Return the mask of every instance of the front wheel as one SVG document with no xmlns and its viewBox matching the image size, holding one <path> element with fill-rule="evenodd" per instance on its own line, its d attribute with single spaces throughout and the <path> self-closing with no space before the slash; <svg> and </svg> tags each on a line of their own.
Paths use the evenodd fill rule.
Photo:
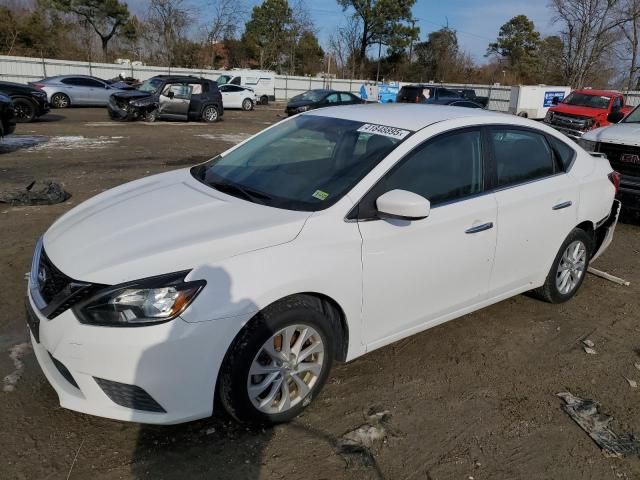
<svg viewBox="0 0 640 480">
<path fill-rule="evenodd" d="M 564 241 L 553 263 L 544 285 L 532 292 L 539 299 L 555 304 L 566 302 L 576 294 L 585 278 L 591 257 L 593 246 L 593 238 L 588 233 L 581 229 L 575 228 Z"/>
<path fill-rule="evenodd" d="M 308 406 L 324 385 L 332 365 L 335 349 L 334 339 L 331 333 L 331 321 L 314 302 L 304 296 L 295 296 L 283 300 L 265 309 L 238 335 L 226 356 L 219 376 L 219 397 L 227 412 L 239 421 L 257 424 L 274 424 L 292 420 Z"/>
<path fill-rule="evenodd" d="M 249 111 L 253 109 L 254 107 L 253 102 L 252 100 L 247 98 L 248 99 L 244 99 L 242 103 L 242 110 L 247 111 Z"/>
<path fill-rule="evenodd" d="M 213 105 L 210 105 L 205 107 L 202 113 L 202 120 L 209 123 L 212 123 L 217 121 L 219 117 L 219 113 L 217 108 Z"/>
</svg>

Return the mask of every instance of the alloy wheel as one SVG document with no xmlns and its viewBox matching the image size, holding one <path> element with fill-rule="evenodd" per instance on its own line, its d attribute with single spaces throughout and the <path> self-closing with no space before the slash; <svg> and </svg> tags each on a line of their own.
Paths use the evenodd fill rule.
<svg viewBox="0 0 640 480">
<path fill-rule="evenodd" d="M 291 325 L 277 332 L 265 342 L 251 364 L 247 381 L 247 389 L 249 397 L 254 407 L 265 414 L 283 413 L 294 407 L 304 400 L 317 382 L 323 369 L 325 348 L 322 338 L 316 330 L 306 325 Z"/>
<path fill-rule="evenodd" d="M 587 251 L 585 244 L 581 240 L 576 240 L 568 245 L 560 260 L 556 274 L 556 286 L 559 292 L 563 295 L 567 295 L 574 291 L 579 284 L 586 269 Z"/>
<path fill-rule="evenodd" d="M 69 104 L 69 100 L 67 96 L 63 94 L 57 94 L 52 97 L 52 103 L 54 107 L 59 108 L 66 108 Z"/>
<path fill-rule="evenodd" d="M 210 106 L 205 109 L 203 116 L 204 118 L 207 122 L 213 122 L 217 119 L 218 115 L 217 109 L 214 106 Z"/>
</svg>

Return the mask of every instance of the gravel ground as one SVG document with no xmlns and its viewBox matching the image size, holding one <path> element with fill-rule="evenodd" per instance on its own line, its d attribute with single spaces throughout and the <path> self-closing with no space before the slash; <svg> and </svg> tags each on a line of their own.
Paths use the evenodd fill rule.
<svg viewBox="0 0 640 480">
<path fill-rule="evenodd" d="M 567 391 L 600 402 L 601 411 L 614 417 L 611 427 L 618 432 L 640 432 L 639 389 L 632 388 L 624 377 L 640 381 L 640 372 L 633 366 L 640 358 L 640 227 L 637 221 L 620 225 L 610 250 L 593 266 L 631 281 L 627 288 L 590 275 L 574 301 L 555 307 L 522 295 L 398 342 L 352 362 L 336 366 L 324 390 L 302 417 L 290 424 L 266 430 L 241 428 L 222 415 L 178 426 L 154 427 L 116 422 L 60 409 L 56 394 L 44 378 L 28 345 L 22 305 L 34 242 L 59 215 L 98 192 L 136 178 L 201 162 L 281 118 L 282 106 L 271 105 L 252 112 L 226 111 L 223 122 L 213 125 L 194 123 L 114 123 L 103 109 L 56 110 L 39 122 L 18 126 L 17 134 L 0 142 L 0 192 L 21 187 L 36 179 L 61 181 L 72 195 L 69 201 L 54 206 L 12 207 L 0 204 L 0 305 L 0 377 L 11 376 L 0 395 L 0 479 L 41 479 L 187 479 L 433 479 L 640 479 L 640 460 L 636 457 L 621 459 L 606 458 L 590 438 L 563 412 L 556 392 Z M 339 437 L 367 422 L 367 414 L 388 410 L 385 441 L 375 445 L 370 455 L 337 453 Z M 585 354 L 580 340 L 592 339 L 597 355 Z"/>
</svg>

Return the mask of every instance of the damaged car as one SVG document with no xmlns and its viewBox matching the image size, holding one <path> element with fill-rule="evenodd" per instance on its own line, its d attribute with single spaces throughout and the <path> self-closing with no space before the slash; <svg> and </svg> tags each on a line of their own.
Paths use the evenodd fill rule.
<svg viewBox="0 0 640 480">
<path fill-rule="evenodd" d="M 12 134 L 15 130 L 16 126 L 16 117 L 14 107 L 11 98 L 7 95 L 0 92 L 0 138 L 6 135 Z"/>
<path fill-rule="evenodd" d="M 212 123 L 218 121 L 223 114 L 223 103 L 221 94 L 216 82 L 208 79 L 185 76 L 174 76 L 160 75 L 144 81 L 137 89 L 121 92 L 111 95 L 108 106 L 108 111 L 111 118 L 117 120 L 136 120 L 140 119 L 151 122 L 161 119 L 182 121 L 199 120 Z"/>
</svg>

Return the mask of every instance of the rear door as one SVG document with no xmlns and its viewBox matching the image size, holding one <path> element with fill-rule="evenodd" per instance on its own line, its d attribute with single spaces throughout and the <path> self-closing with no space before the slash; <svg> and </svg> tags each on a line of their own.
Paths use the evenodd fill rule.
<svg viewBox="0 0 640 480">
<path fill-rule="evenodd" d="M 187 120 L 192 92 L 192 86 L 187 83 L 169 83 L 164 86 L 161 92 L 159 102 L 159 114 L 167 118 L 179 120 Z"/>
<path fill-rule="evenodd" d="M 488 131 L 489 143 L 492 153 L 492 164 L 497 189 L 495 195 L 498 206 L 498 232 L 496 255 L 490 288 L 492 295 L 499 295 L 541 283 L 546 276 L 561 245 L 568 234 L 577 225 L 578 185 L 566 173 L 545 135 L 537 131 L 521 127 L 497 126 Z"/>
<path fill-rule="evenodd" d="M 89 90 L 82 80 L 84 79 L 80 77 L 66 77 L 61 80 L 61 82 L 64 86 L 63 88 L 65 93 L 67 94 L 71 101 L 72 105 L 86 105 L 89 101 Z"/>
</svg>

